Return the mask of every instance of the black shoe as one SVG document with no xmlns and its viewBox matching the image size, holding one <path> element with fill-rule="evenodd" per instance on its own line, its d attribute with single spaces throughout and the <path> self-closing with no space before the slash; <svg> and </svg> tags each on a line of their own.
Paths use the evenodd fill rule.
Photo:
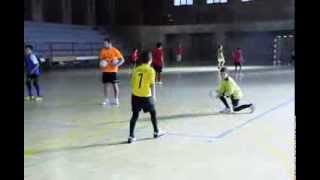
<svg viewBox="0 0 320 180">
<path fill-rule="evenodd" d="M 153 136 L 155 138 L 161 137 L 162 136 L 166 134 L 165 132 L 161 131 L 157 132 L 155 132 Z"/>
<path fill-rule="evenodd" d="M 252 104 L 251 103 L 250 109 L 250 113 L 254 113 L 255 109 L 255 106 Z"/>
<path fill-rule="evenodd" d="M 128 140 L 129 145 L 130 144 L 136 141 L 136 138 L 132 137 L 129 137 Z"/>
</svg>

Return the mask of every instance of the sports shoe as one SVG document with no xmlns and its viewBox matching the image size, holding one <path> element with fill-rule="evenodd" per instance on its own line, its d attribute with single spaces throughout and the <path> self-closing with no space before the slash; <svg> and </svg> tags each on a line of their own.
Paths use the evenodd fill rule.
<svg viewBox="0 0 320 180">
<path fill-rule="evenodd" d="M 135 142 L 136 140 L 136 138 L 129 136 L 128 141 L 129 144 Z"/>
<path fill-rule="evenodd" d="M 252 104 L 251 103 L 250 110 L 251 110 L 250 113 L 253 113 L 255 110 L 255 106 Z"/>
<path fill-rule="evenodd" d="M 26 101 L 29 101 L 33 100 L 33 96 L 28 96 L 24 97 L 25 102 Z"/>
<path fill-rule="evenodd" d="M 220 113 L 230 113 L 233 112 L 229 109 L 231 108 L 226 108 L 222 110 L 221 109 Z"/>
<path fill-rule="evenodd" d="M 112 104 L 112 105 L 116 106 L 120 106 L 120 103 L 118 98 L 114 100 Z"/>
<path fill-rule="evenodd" d="M 155 138 L 161 137 L 162 136 L 166 134 L 166 133 L 160 130 L 158 131 L 160 132 L 155 132 L 153 136 Z"/>
<path fill-rule="evenodd" d="M 34 100 L 37 101 L 42 101 L 43 99 L 43 97 L 39 96 L 37 98 L 36 96 Z"/>
<path fill-rule="evenodd" d="M 110 102 L 108 98 L 107 98 L 100 104 L 105 105 L 110 105 Z"/>
</svg>

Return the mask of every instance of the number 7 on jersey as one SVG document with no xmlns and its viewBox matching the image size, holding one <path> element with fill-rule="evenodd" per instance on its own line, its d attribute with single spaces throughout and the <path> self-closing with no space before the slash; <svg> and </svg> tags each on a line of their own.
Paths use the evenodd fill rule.
<svg viewBox="0 0 320 180">
<path fill-rule="evenodd" d="M 141 88 L 141 85 L 143 77 L 143 73 L 139 73 L 138 75 L 140 76 L 139 84 L 139 88 Z"/>
</svg>

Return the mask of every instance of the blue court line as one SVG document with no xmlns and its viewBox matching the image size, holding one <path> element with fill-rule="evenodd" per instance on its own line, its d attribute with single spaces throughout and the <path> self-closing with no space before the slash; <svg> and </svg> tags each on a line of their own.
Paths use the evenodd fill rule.
<svg viewBox="0 0 320 180">
<path fill-rule="evenodd" d="M 183 133 L 169 133 L 168 131 L 168 135 L 179 136 L 187 137 L 192 138 L 203 138 L 208 140 L 208 142 L 213 142 L 214 140 L 218 140 L 223 138 L 235 131 L 240 129 L 246 125 L 266 115 L 283 107 L 288 105 L 294 101 L 294 97 L 291 98 L 283 103 L 280 104 L 264 112 L 259 114 L 256 116 L 232 128 L 226 130 L 219 134 L 214 136 L 202 135 L 195 135 Z"/>
</svg>

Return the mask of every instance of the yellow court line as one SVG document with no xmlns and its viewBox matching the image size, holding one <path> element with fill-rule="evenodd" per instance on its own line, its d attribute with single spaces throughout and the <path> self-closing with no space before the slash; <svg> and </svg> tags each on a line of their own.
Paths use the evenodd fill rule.
<svg viewBox="0 0 320 180">
<path fill-rule="evenodd" d="M 78 114 L 77 117 L 82 117 L 80 118 L 71 118 L 77 120 L 70 120 L 74 123 L 80 127 L 70 130 L 67 135 L 64 135 L 57 139 L 51 140 L 49 140 L 44 143 L 42 143 L 34 148 L 26 149 L 24 152 L 24 156 L 25 158 L 29 158 L 44 152 L 57 150 L 69 147 L 74 144 L 82 140 L 83 139 L 81 135 L 85 134 L 78 128 L 90 128 L 95 127 L 96 123 L 92 124 L 88 115 L 87 114 L 85 118 L 84 119 L 82 114 Z M 127 126 L 127 124 L 115 124 L 110 127 L 97 130 L 97 133 L 93 133 L 95 138 L 98 142 L 102 140 L 103 140 L 104 136 L 111 130 Z M 64 139 L 63 141 L 61 140 Z"/>
</svg>

